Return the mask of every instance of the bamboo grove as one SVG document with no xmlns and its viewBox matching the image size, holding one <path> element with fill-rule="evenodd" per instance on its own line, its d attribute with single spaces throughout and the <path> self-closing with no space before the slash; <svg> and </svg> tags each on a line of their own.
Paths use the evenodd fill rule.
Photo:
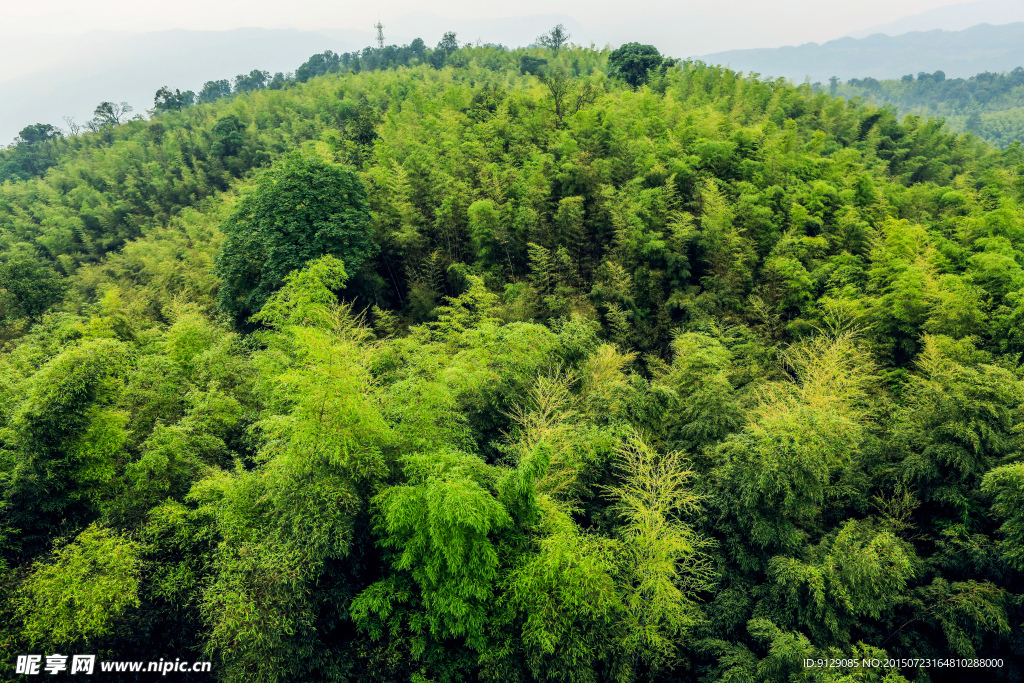
<svg viewBox="0 0 1024 683">
<path fill-rule="evenodd" d="M 671 63 L 633 44 L 614 52 L 574 46 L 520 50 L 455 45 L 438 60 L 429 49 L 398 67 L 335 71 L 46 142 L 47 167 L 0 184 L 0 659 L 8 680 L 19 652 L 94 652 L 111 659 L 210 658 L 213 680 L 279 683 L 290 681 L 701 681 L 966 681 L 979 672 L 908 667 L 805 669 L 805 658 L 1001 658 L 987 680 L 1020 681 L 1024 659 L 1024 367 L 1024 157 L 1019 142 L 1001 151 L 928 120 L 694 62 Z"/>
</svg>

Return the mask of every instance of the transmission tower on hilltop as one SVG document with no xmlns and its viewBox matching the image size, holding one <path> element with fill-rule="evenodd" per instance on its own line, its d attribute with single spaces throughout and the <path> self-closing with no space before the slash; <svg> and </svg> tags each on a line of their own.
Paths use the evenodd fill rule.
<svg viewBox="0 0 1024 683">
<path fill-rule="evenodd" d="M 376 40 L 377 40 L 378 48 L 383 49 L 384 45 L 384 35 L 383 31 L 384 27 L 378 17 L 378 20 L 374 27 L 377 33 Z"/>
</svg>

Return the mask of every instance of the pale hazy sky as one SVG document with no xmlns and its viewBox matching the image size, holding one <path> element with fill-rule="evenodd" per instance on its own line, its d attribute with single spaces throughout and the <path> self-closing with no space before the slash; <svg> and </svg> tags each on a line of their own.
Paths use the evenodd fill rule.
<svg viewBox="0 0 1024 683">
<path fill-rule="evenodd" d="M 627 0 L 520 0 L 514 4 L 465 0 L 436 0 L 427 4 L 410 0 L 382 0 L 376 3 L 333 0 L 0 0 L 0 34 L 25 33 L 80 33 L 93 30 L 227 29 L 245 27 L 317 29 L 367 28 L 379 15 L 384 22 L 421 11 L 458 19 L 482 19 L 541 14 L 567 14 L 602 37 L 616 26 L 633 27 L 648 24 L 653 34 L 675 26 L 675 30 L 736 31 L 743 34 L 745 44 L 755 35 L 764 46 L 831 39 L 860 28 L 888 22 L 907 15 L 950 4 L 950 0 L 855 0 L 844 2 L 821 0 Z"/>
</svg>

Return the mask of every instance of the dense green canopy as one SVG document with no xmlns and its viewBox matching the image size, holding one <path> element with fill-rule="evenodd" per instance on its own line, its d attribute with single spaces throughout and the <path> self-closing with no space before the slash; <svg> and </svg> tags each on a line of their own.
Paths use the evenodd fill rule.
<svg viewBox="0 0 1024 683">
<path fill-rule="evenodd" d="M 418 45 L 309 60 L 299 79 L 215 98 L 216 81 L 198 104 L 82 134 L 45 139 L 48 169 L 20 173 L 0 186 L 0 260 L 6 273 L 0 366 L 0 660 L 24 653 L 95 652 L 101 660 L 212 659 L 211 681 L 617 681 L 1016 681 L 1024 674 L 1024 471 L 1024 334 L 1024 155 L 1018 145 L 1001 151 L 927 120 L 689 61 L 635 71 L 608 51 L 460 46 L 453 33 L 434 51 Z M 999 667 L 939 669 L 891 658 L 998 660 Z M 40 269 L 37 290 L 19 289 L 25 269 Z"/>
<path fill-rule="evenodd" d="M 369 211 L 362 182 L 351 170 L 337 166 L 318 157 L 293 153 L 285 157 L 281 163 L 259 174 L 252 192 L 243 196 L 232 214 L 222 226 L 225 241 L 216 259 L 216 271 L 222 282 L 218 300 L 222 308 L 243 321 L 259 310 L 288 274 L 316 257 L 328 254 L 338 256 L 354 273 L 376 249 L 372 241 Z"/>
<path fill-rule="evenodd" d="M 943 72 L 908 74 L 897 80 L 879 80 L 872 78 L 852 79 L 843 85 L 834 77 L 828 87 L 831 93 L 847 97 L 860 97 L 879 104 L 888 103 L 895 106 L 902 112 L 929 116 L 944 117 L 954 129 L 972 133 L 1002 148 L 1019 143 L 1024 135 L 1024 66 L 1019 66 L 1010 72 L 998 73 L 986 72 L 967 78 L 947 78 Z"/>
</svg>

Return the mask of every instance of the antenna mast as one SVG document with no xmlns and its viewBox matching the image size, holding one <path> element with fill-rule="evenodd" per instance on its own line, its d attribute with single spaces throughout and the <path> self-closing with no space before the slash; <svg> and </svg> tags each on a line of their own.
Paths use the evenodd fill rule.
<svg viewBox="0 0 1024 683">
<path fill-rule="evenodd" d="M 377 39 L 378 48 L 383 49 L 384 45 L 384 36 L 383 31 L 384 27 L 378 18 L 377 23 L 373 25 L 377 32 L 376 41 Z"/>
</svg>

